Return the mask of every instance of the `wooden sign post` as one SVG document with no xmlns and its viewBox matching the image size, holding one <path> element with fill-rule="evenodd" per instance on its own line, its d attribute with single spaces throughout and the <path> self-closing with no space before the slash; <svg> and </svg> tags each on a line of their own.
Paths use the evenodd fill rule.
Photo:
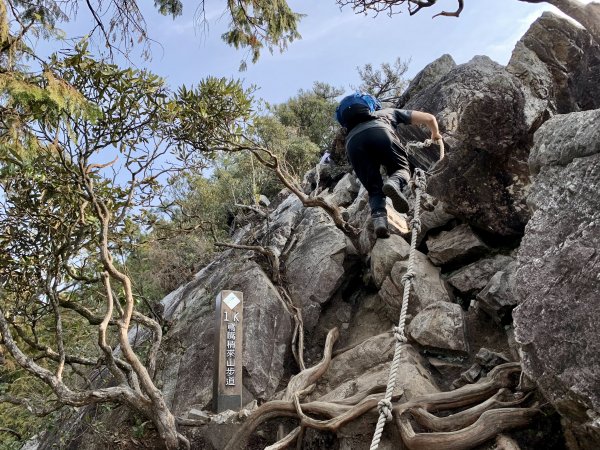
<svg viewBox="0 0 600 450">
<path fill-rule="evenodd" d="M 226 410 L 241 410 L 242 402 L 242 355 L 243 317 L 243 292 L 224 290 L 217 295 L 216 302 L 216 317 L 215 340 L 213 394 L 215 412 L 219 413 Z"/>
</svg>

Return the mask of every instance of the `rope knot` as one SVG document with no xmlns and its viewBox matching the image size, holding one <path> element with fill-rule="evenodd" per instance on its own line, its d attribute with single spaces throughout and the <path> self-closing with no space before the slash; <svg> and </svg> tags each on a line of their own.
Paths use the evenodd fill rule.
<svg viewBox="0 0 600 450">
<path fill-rule="evenodd" d="M 427 185 L 425 173 L 422 169 L 415 169 L 415 183 L 417 187 L 424 191 L 426 190 Z"/>
<path fill-rule="evenodd" d="M 416 229 L 417 233 L 421 231 L 421 226 L 422 224 L 420 218 L 413 218 L 410 222 L 411 227 L 415 229 Z"/>
<path fill-rule="evenodd" d="M 394 326 L 393 328 L 393 332 L 394 336 L 398 342 L 405 343 L 407 342 L 407 339 L 404 333 L 404 330 L 398 326 Z"/>
<path fill-rule="evenodd" d="M 412 281 L 415 277 L 415 272 L 411 270 L 409 270 L 402 276 L 401 281 L 402 284 L 406 284 L 408 281 Z"/>
<path fill-rule="evenodd" d="M 382 400 L 378 402 L 378 409 L 380 414 L 385 415 L 386 419 L 387 423 L 388 422 L 392 421 L 393 417 L 392 416 L 392 409 L 393 407 L 391 401 L 387 399 L 382 399 Z"/>
</svg>

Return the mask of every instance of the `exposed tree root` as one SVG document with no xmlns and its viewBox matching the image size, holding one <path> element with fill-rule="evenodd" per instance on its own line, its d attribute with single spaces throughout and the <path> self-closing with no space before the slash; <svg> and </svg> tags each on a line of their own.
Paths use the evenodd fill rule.
<svg viewBox="0 0 600 450">
<path fill-rule="evenodd" d="M 524 426 L 530 422 L 540 411 L 536 408 L 509 408 L 484 411 L 475 423 L 458 431 L 449 432 L 415 433 L 408 418 L 404 416 L 397 417 L 396 422 L 404 443 L 409 450 L 465 450 L 481 444 L 506 430 Z"/>
<path fill-rule="evenodd" d="M 521 372 L 521 367 L 519 363 L 506 363 L 496 367 L 485 377 L 481 379 L 478 383 L 466 385 L 453 391 L 431 394 L 417 397 L 409 402 L 394 407 L 394 413 L 398 415 L 409 409 L 421 408 L 427 411 L 438 411 L 454 409 L 474 404 L 478 402 L 483 401 L 496 393 L 499 389 L 509 387 L 514 383 L 511 377 Z"/>
<path fill-rule="evenodd" d="M 284 306 L 294 320 L 294 329 L 291 346 L 294 358 L 300 369 L 302 371 L 306 369 L 304 358 L 304 330 L 302 312 L 301 308 L 295 306 L 287 290 L 283 284 L 282 284 L 278 286 L 277 285 L 280 296 L 283 300 Z"/>
<path fill-rule="evenodd" d="M 323 358 L 318 364 L 310 368 L 304 370 L 292 378 L 289 383 L 281 398 L 284 400 L 292 400 L 299 392 L 304 390 L 317 381 L 325 372 L 329 366 L 332 356 L 332 352 L 333 346 L 339 337 L 339 331 L 337 327 L 329 331 L 326 339 Z"/>
<path fill-rule="evenodd" d="M 446 417 L 438 417 L 422 408 L 416 408 L 408 410 L 417 423 L 426 428 L 432 431 L 440 432 L 453 431 L 466 427 L 476 422 L 483 412 L 494 409 L 513 407 L 521 403 L 526 400 L 529 396 L 520 396 L 515 399 L 508 401 L 501 401 L 500 398 L 509 394 L 510 390 L 502 388 L 491 398 L 477 405 Z"/>
<path fill-rule="evenodd" d="M 456 390 L 417 397 L 408 402 L 395 405 L 393 409 L 396 424 L 404 443 L 409 450 L 454 450 L 471 448 L 490 439 L 506 430 L 528 424 L 540 410 L 536 408 L 514 408 L 528 400 L 529 395 L 515 394 L 508 388 L 515 386 L 521 369 L 519 363 L 508 363 L 496 367 L 478 383 L 464 386 Z M 375 417 L 377 404 L 384 394 L 378 393 L 386 386 L 378 386 L 337 402 L 326 402 L 314 401 L 301 404 L 301 398 L 326 371 L 330 363 L 333 344 L 339 335 L 336 328 L 329 332 L 326 342 L 323 359 L 316 365 L 299 373 L 290 382 L 287 389 L 275 400 L 265 403 L 254 412 L 227 444 L 226 450 L 244 449 L 251 434 L 262 424 L 269 420 L 285 417 L 298 418 L 298 426 L 281 439 L 266 449 L 279 450 L 289 447 L 297 441 L 300 446 L 304 429 L 309 428 L 325 431 L 336 432 L 343 426 L 369 413 Z M 432 412 L 460 410 L 444 417 L 437 417 Z M 414 431 L 412 420 L 428 431 Z M 399 401 L 396 396 L 392 401 Z"/>
<path fill-rule="evenodd" d="M 299 426 L 295 428 L 286 436 L 284 438 L 269 446 L 265 447 L 265 450 L 281 450 L 286 448 L 295 442 L 301 434 L 303 428 Z"/>
</svg>

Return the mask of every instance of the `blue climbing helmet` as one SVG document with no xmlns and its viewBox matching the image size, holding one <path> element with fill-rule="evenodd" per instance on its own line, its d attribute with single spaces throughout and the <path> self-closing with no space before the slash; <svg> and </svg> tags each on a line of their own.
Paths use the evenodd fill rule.
<svg viewBox="0 0 600 450">
<path fill-rule="evenodd" d="M 359 123 L 377 118 L 371 113 L 382 108 L 381 103 L 374 97 L 372 95 L 359 92 L 356 92 L 343 98 L 338 106 L 336 110 L 336 120 L 345 128 L 350 129 Z"/>
</svg>

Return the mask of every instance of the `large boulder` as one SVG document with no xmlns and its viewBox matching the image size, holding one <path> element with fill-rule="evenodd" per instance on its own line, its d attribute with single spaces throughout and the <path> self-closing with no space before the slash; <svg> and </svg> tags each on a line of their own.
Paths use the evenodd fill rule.
<svg viewBox="0 0 600 450">
<path fill-rule="evenodd" d="M 389 376 L 390 363 L 393 357 L 396 341 L 392 334 L 388 332 L 370 338 L 333 359 L 326 373 L 319 381 L 310 399 L 328 401 L 340 401 L 357 393 L 367 391 L 376 386 L 386 386 Z M 430 372 L 426 369 L 427 363 L 412 346 L 406 345 L 402 351 L 402 355 L 399 366 L 397 381 L 394 392 L 398 395 L 402 394 L 405 402 L 417 396 L 438 392 L 438 388 Z"/>
<path fill-rule="evenodd" d="M 439 352 L 451 352 L 466 353 L 468 350 L 465 332 L 465 324 L 463 311 L 458 304 L 446 302 L 436 302 L 428 306 L 418 313 L 410 323 L 408 328 L 408 332 L 412 339 L 427 349 Z"/>
<path fill-rule="evenodd" d="M 456 63 L 450 54 L 445 54 L 427 65 L 413 78 L 397 103 L 396 107 L 401 108 L 415 95 L 437 82 L 449 72 L 456 67 Z"/>
<path fill-rule="evenodd" d="M 524 99 L 521 89 L 521 84 L 518 79 L 506 71 L 504 67 L 485 56 L 476 56 L 469 62 L 457 66 L 436 83 L 416 95 L 406 104 L 404 108 L 428 111 L 436 115 L 441 129 L 446 135 L 446 139 L 454 149 L 458 144 L 467 145 L 469 149 L 477 148 L 489 150 L 509 150 L 522 142 L 525 132 L 524 117 L 523 113 Z"/>
<path fill-rule="evenodd" d="M 570 448 L 600 449 L 600 341 L 597 336 L 600 318 L 600 187 L 600 110 L 556 116 L 544 124 L 537 132 L 529 163 L 535 177 L 528 200 L 533 211 L 519 250 L 516 289 L 519 305 L 513 312 L 516 338 L 521 347 L 524 372 L 535 381 L 541 391 L 563 417 L 568 430 L 567 437 Z"/>
<path fill-rule="evenodd" d="M 587 31 L 565 18 L 547 12 L 535 21 L 517 44 L 507 67 L 508 71 L 516 75 L 528 89 L 528 121 L 531 125 L 539 126 L 542 120 L 555 113 L 565 113 L 600 108 L 600 47 Z"/>
<path fill-rule="evenodd" d="M 437 302 L 450 302 L 452 298 L 448 291 L 445 281 L 441 278 L 441 272 L 439 268 L 434 266 L 424 254 L 416 251 L 415 254 L 413 269 L 416 275 L 412 283 L 412 294 L 409 299 L 408 312 L 413 316 L 430 304 Z M 379 295 L 383 301 L 383 308 L 387 316 L 392 320 L 397 321 L 401 308 L 404 290 L 402 279 L 403 275 L 407 272 L 408 264 L 408 260 L 399 260 L 393 266 L 389 276 L 384 280 L 379 291 Z"/>
<path fill-rule="evenodd" d="M 286 261 L 286 278 L 290 294 L 295 305 L 302 308 L 305 328 L 310 331 L 317 324 L 322 304 L 329 301 L 333 293 L 341 286 L 346 268 L 348 242 L 345 235 L 337 229 L 329 217 L 322 210 L 315 208 L 305 209 L 304 216 L 296 228 L 297 244 L 289 254 Z"/>
<path fill-rule="evenodd" d="M 408 258 L 410 250 L 410 245 L 404 239 L 397 235 L 392 235 L 387 239 L 378 239 L 372 249 L 370 256 L 370 264 L 373 280 L 376 286 L 380 288 L 383 282 L 389 275 L 395 263 L 400 260 L 404 260 Z"/>
<path fill-rule="evenodd" d="M 514 260 L 512 257 L 504 255 L 495 255 L 495 256 L 478 260 L 451 273 L 447 278 L 447 282 L 459 292 L 464 295 L 471 294 L 484 288 L 488 283 L 491 277 Z"/>
<path fill-rule="evenodd" d="M 215 311 L 215 296 L 223 289 L 238 290 L 244 292 L 244 331 L 243 338 L 244 364 L 244 400 L 269 398 L 275 391 L 287 370 L 287 361 L 292 334 L 291 318 L 283 306 L 283 301 L 268 277 L 255 262 L 226 251 L 221 257 L 199 273 L 193 280 L 164 299 L 165 317 L 171 324 L 158 378 L 162 381 L 162 390 L 173 411 L 179 414 L 186 411 L 192 405 L 210 406 L 212 393 Z"/>
<path fill-rule="evenodd" d="M 424 238 L 425 238 L 430 231 L 444 226 L 454 219 L 454 217 L 446 211 L 444 203 L 438 200 L 434 205 L 433 209 L 429 211 L 426 210 L 421 212 L 420 216 L 421 222 L 421 227 L 417 237 L 417 246 L 419 246 Z"/>
<path fill-rule="evenodd" d="M 348 173 L 340 180 L 339 180 L 331 192 L 325 195 L 324 198 L 331 203 L 337 206 L 348 206 L 352 204 L 360 190 L 361 186 L 360 182 L 355 175 Z"/>
<path fill-rule="evenodd" d="M 428 111 L 436 115 L 446 141 L 452 149 L 443 161 L 438 164 L 428 183 L 428 192 L 445 202 L 447 211 L 477 227 L 493 233 L 505 236 L 520 235 L 530 215 L 524 201 L 528 180 L 525 105 L 521 82 L 503 67 L 486 57 L 479 56 L 468 62 L 453 69 L 437 83 L 420 92 L 407 103 L 406 108 Z"/>
<path fill-rule="evenodd" d="M 450 264 L 457 264 L 472 261 L 489 250 L 487 246 L 473 231 L 468 225 L 462 224 L 448 231 L 443 231 L 436 235 L 430 236 L 426 242 L 428 250 L 428 256 L 434 264 L 440 266 Z"/>
</svg>

